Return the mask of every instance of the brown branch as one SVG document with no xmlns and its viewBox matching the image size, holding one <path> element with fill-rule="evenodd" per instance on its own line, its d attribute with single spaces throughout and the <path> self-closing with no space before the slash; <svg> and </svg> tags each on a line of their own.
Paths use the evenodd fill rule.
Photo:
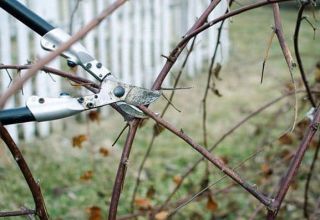
<svg viewBox="0 0 320 220">
<path fill-rule="evenodd" d="M 24 209 L 26 210 L 10 211 L 4 211 L 0 212 L 0 217 L 8 217 L 19 216 L 32 215 L 36 214 L 36 211 L 34 210 Z"/>
<path fill-rule="evenodd" d="M 128 122 L 129 126 L 129 130 L 128 133 L 120 161 L 115 181 L 113 186 L 113 190 L 111 200 L 108 219 L 111 220 L 117 219 L 116 218 L 117 211 L 120 195 L 123 187 L 126 171 L 128 165 L 130 153 L 135 135 L 139 124 L 140 120 L 135 120 Z"/>
<path fill-rule="evenodd" d="M 244 180 L 232 169 L 225 165 L 223 161 L 220 159 L 212 155 L 207 149 L 200 145 L 194 142 L 192 138 L 191 138 L 182 131 L 176 128 L 172 125 L 163 119 L 158 116 L 146 107 L 144 106 L 139 106 L 139 107 L 144 113 L 171 132 L 183 140 L 187 143 L 194 149 L 208 160 L 219 169 L 237 183 L 248 192 L 251 194 L 267 207 L 271 204 L 271 200 L 265 196 L 254 187 L 248 183 Z"/>
<path fill-rule="evenodd" d="M 44 66 L 39 70 L 46 72 L 46 73 L 50 73 L 61 77 L 66 78 L 85 87 L 89 90 L 95 93 L 96 93 L 99 91 L 100 87 L 99 85 L 92 81 L 87 79 L 68 72 L 62 71 L 61 70 L 46 66 Z M 24 70 L 27 69 L 31 69 L 33 65 L 10 65 L 0 64 L 0 69 L 14 69 L 18 71 Z"/>
<path fill-rule="evenodd" d="M 309 219 L 308 204 L 308 196 L 310 184 L 312 178 L 312 174 L 313 174 L 316 162 L 317 161 L 320 149 L 320 141 L 317 145 L 316 150 L 315 150 L 311 165 L 310 166 L 307 176 L 306 185 L 305 183 L 304 198 L 304 202 L 303 209 L 304 217 L 307 219 Z"/>
<path fill-rule="evenodd" d="M 106 9 L 100 14 L 81 29 L 66 42 L 62 44 L 57 49 L 41 59 L 33 65 L 31 69 L 26 72 L 22 77 L 14 81 L 12 85 L 1 95 L 0 100 L 0 108 L 3 108 L 6 102 L 9 98 L 11 96 L 18 90 L 23 86 L 23 84 L 39 70 L 70 47 L 98 25 L 107 17 L 127 1 L 128 0 L 118 0 L 113 3 Z"/>
<path fill-rule="evenodd" d="M 281 179 L 279 184 L 279 188 L 273 202 L 272 207 L 273 205 L 273 210 L 269 210 L 268 213 L 267 218 L 268 220 L 272 220 L 276 218 L 282 202 L 286 195 L 290 185 L 298 170 L 300 166 L 301 162 L 308 147 L 313 138 L 313 137 L 318 129 L 320 121 L 320 108 L 317 108 L 317 110 L 314 115 L 314 118 L 310 124 L 306 132 L 305 133 L 304 137 L 295 154 L 293 158 L 285 175 Z"/>
<path fill-rule="evenodd" d="M 295 55 L 296 57 L 299 70 L 304 86 L 307 92 L 308 98 L 312 106 L 315 107 L 316 105 L 316 103 L 311 93 L 307 78 L 305 73 L 301 57 L 299 49 L 299 37 L 300 29 L 302 18 L 303 12 L 306 7 L 308 4 L 308 2 L 303 2 L 298 12 L 295 30 L 294 33 L 294 45 Z"/>
<path fill-rule="evenodd" d="M 274 28 L 275 34 L 276 34 L 281 48 L 285 59 L 288 66 L 290 73 L 292 70 L 296 65 L 293 60 L 290 50 L 286 42 L 284 35 L 282 26 L 281 19 L 280 11 L 278 3 L 273 3 L 272 5 L 274 17 L 275 26 Z"/>
<path fill-rule="evenodd" d="M 1 137 L 7 146 L 11 153 L 18 166 L 26 181 L 32 194 L 35 205 L 36 212 L 35 210 L 35 212 L 38 217 L 42 220 L 48 220 L 49 218 L 46 209 L 44 200 L 42 195 L 40 186 L 39 185 L 35 180 L 28 166 L 28 165 L 19 149 L 8 132 L 4 126 L 0 124 L 0 133 Z"/>
</svg>

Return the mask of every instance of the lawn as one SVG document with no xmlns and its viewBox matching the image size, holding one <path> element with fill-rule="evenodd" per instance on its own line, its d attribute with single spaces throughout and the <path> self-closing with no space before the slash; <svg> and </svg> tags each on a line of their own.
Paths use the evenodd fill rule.
<svg viewBox="0 0 320 220">
<path fill-rule="evenodd" d="M 65 119 L 65 131 L 57 131 L 47 138 L 40 138 L 31 143 L 21 143 L 20 147 L 35 176 L 42 188 L 48 211 L 52 219 L 88 219 L 90 206 L 101 207 L 103 216 L 106 216 L 114 179 L 125 138 L 124 134 L 115 146 L 111 146 L 125 124 L 120 116 L 112 112 L 107 116 L 101 116 L 100 122 L 89 122 L 75 123 L 73 119 Z M 266 7 L 234 17 L 229 24 L 231 43 L 230 57 L 220 73 L 222 80 L 216 82 L 222 98 L 210 93 L 208 100 L 208 134 L 210 146 L 227 131 L 251 112 L 282 94 L 290 81 L 290 75 L 276 38 L 274 38 L 265 70 L 263 84 L 260 84 L 262 63 L 273 23 L 272 8 Z M 238 172 L 260 188 L 266 192 L 271 193 L 285 167 L 277 165 L 276 161 L 281 159 L 280 152 L 287 149 L 293 150 L 299 142 L 295 139 L 291 145 L 283 146 L 277 139 L 293 125 L 294 111 L 294 95 L 284 101 L 278 103 L 248 122 L 221 143 L 212 153 L 227 160 L 230 167 L 234 167 L 259 149 L 265 149 L 244 164 Z M 151 206 L 160 205 L 175 186 L 177 179 L 199 156 L 194 150 L 169 132 L 164 130 L 156 139 L 142 174 L 142 179 L 138 194 L 139 198 L 145 198 L 148 191 L 153 188 L 154 194 L 151 200 Z M 182 112 L 170 108 L 165 118 L 196 140 L 202 144 L 202 108 L 201 101 L 206 81 L 208 64 L 204 64 L 204 71 L 195 80 L 184 76 L 180 86 L 193 86 L 190 90 L 178 90 L 173 102 Z M 218 209 L 208 211 L 206 199 L 190 203 L 180 210 L 172 219 L 210 219 L 213 215 L 217 219 L 248 219 L 259 204 L 253 197 L 247 194 L 240 187 L 232 187 L 227 192 L 218 194 L 214 199 L 218 205 Z M 32 199 L 23 178 L 6 148 L 1 143 L 0 154 L 0 210 L 14 210 L 24 207 L 33 207 Z M 119 216 L 129 212 L 132 194 L 138 169 L 152 136 L 153 122 L 149 119 L 145 126 L 138 130 L 129 162 L 126 181 L 122 193 L 119 209 Z M 293 202 L 287 202 L 280 213 L 279 219 L 301 219 L 303 214 L 301 208 L 305 174 L 314 152 L 312 148 L 307 154 L 301 168 L 302 172 L 294 188 L 290 190 L 289 197 Z M 304 22 L 301 33 L 301 51 L 309 79 L 313 82 L 313 71 L 320 54 L 319 32 L 313 40 L 313 29 Z M 174 196 L 173 201 L 201 190 L 200 183 L 204 175 L 205 163 L 202 163 L 193 174 L 189 176 L 180 191 Z M 296 10 L 283 10 L 282 15 L 286 38 L 293 52 L 293 35 L 295 23 Z M 72 146 L 72 138 L 83 133 L 89 138 L 83 143 L 81 148 Z M 211 165 L 209 184 L 216 181 L 223 175 Z M 227 178 L 210 188 L 214 191 L 224 188 L 232 182 Z M 268 164 L 274 172 L 272 178 L 266 178 L 262 164 Z M 308 110 L 304 105 L 299 95 L 299 121 Z M 167 101 L 163 99 L 150 108 L 160 113 Z M 108 155 L 102 155 L 100 148 L 108 149 Z M 293 72 L 295 78 L 299 79 L 299 72 L 297 68 Z M 320 191 L 315 189 L 314 194 L 319 196 Z M 263 216 L 263 209 L 259 215 Z"/>
</svg>

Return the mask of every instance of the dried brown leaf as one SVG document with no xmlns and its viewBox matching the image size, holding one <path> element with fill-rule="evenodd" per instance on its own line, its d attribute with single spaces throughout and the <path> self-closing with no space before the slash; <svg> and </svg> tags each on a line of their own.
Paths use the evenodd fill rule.
<svg viewBox="0 0 320 220">
<path fill-rule="evenodd" d="M 285 145 L 289 145 L 293 144 L 293 137 L 291 133 L 286 133 L 282 135 L 278 140 L 280 144 Z"/>
<path fill-rule="evenodd" d="M 152 208 L 151 201 L 147 198 L 135 198 L 134 202 L 135 206 L 136 206 L 140 209 L 143 210 L 147 210 Z"/>
<path fill-rule="evenodd" d="M 162 211 L 160 212 L 155 215 L 155 219 L 158 220 L 166 220 L 168 216 L 169 213 L 166 211 Z"/>
<path fill-rule="evenodd" d="M 87 213 L 88 211 L 89 216 L 89 220 L 101 220 L 102 218 L 101 212 L 101 208 L 97 206 L 93 206 L 86 209 Z"/>
<path fill-rule="evenodd" d="M 155 186 L 150 186 L 147 191 L 146 196 L 147 198 L 152 199 L 154 196 L 156 192 L 155 188 L 153 187 Z"/>
<path fill-rule="evenodd" d="M 82 134 L 81 135 L 75 136 L 72 138 L 72 141 L 73 147 L 76 147 L 81 149 L 82 147 L 82 143 L 88 140 L 88 137 L 86 135 Z"/>
<path fill-rule="evenodd" d="M 182 177 L 180 175 L 176 175 L 173 177 L 173 181 L 174 181 L 176 185 L 180 185 L 182 181 Z"/>
<path fill-rule="evenodd" d="M 219 77 L 222 67 L 220 63 L 217 63 L 216 66 L 213 71 L 214 75 L 217 79 L 221 80 L 220 75 Z"/>
<path fill-rule="evenodd" d="M 270 177 L 268 176 L 272 175 L 273 171 L 271 167 L 270 168 L 269 164 L 265 163 L 261 165 L 261 170 L 263 173 L 265 177 Z"/>
<path fill-rule="evenodd" d="M 165 129 L 164 127 L 158 124 L 155 124 L 153 127 L 153 131 L 155 136 L 157 136 L 162 133 Z"/>
<path fill-rule="evenodd" d="M 93 171 L 89 170 L 87 171 L 82 175 L 80 176 L 80 180 L 87 181 L 91 180 L 93 176 Z"/>
<path fill-rule="evenodd" d="M 102 147 L 99 149 L 99 153 L 103 156 L 105 157 L 109 156 L 110 152 L 108 148 L 104 147 Z"/>
<path fill-rule="evenodd" d="M 90 121 L 96 122 L 99 123 L 100 121 L 100 112 L 99 112 L 95 110 L 96 111 L 91 111 L 88 113 L 88 117 Z"/>
<path fill-rule="evenodd" d="M 218 203 L 215 201 L 211 195 L 209 195 L 208 198 L 206 206 L 206 208 L 212 212 L 216 211 L 218 207 Z"/>
</svg>

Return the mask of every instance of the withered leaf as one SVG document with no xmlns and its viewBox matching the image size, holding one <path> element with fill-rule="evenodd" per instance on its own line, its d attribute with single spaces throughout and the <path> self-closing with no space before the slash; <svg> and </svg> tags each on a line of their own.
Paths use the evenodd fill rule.
<svg viewBox="0 0 320 220">
<path fill-rule="evenodd" d="M 290 161 L 293 155 L 290 150 L 286 149 L 285 149 L 281 151 L 279 156 L 281 156 L 279 157 L 283 159 L 283 160 L 288 162 L 289 161 Z"/>
<path fill-rule="evenodd" d="M 293 138 L 292 134 L 286 133 L 282 135 L 278 140 L 280 144 L 285 145 L 291 145 L 293 142 Z"/>
<path fill-rule="evenodd" d="M 86 210 L 89 214 L 89 220 L 101 220 L 102 218 L 101 212 L 101 208 L 97 206 L 93 206 L 86 209 Z"/>
<path fill-rule="evenodd" d="M 313 139 L 312 139 L 310 143 L 310 148 L 315 149 L 316 149 L 319 144 L 319 140 Z"/>
<path fill-rule="evenodd" d="M 293 83 L 292 82 L 288 82 L 283 86 L 285 87 L 285 91 L 288 92 L 293 92 L 295 88 Z"/>
<path fill-rule="evenodd" d="M 147 198 L 152 199 L 154 196 L 156 192 L 155 188 L 153 187 L 155 186 L 150 186 L 147 191 L 146 196 Z"/>
<path fill-rule="evenodd" d="M 271 175 L 272 175 L 273 171 L 270 167 L 269 164 L 265 163 L 261 165 L 261 169 L 265 177 L 267 177 Z"/>
<path fill-rule="evenodd" d="M 76 147 L 81 149 L 82 147 L 82 143 L 86 141 L 87 141 L 88 137 L 86 135 L 82 134 L 81 135 L 75 136 L 72 138 L 72 141 L 73 147 Z"/>
<path fill-rule="evenodd" d="M 214 88 L 211 89 L 211 90 L 216 96 L 221 97 L 222 97 L 222 95 L 219 91 L 218 89 Z"/>
<path fill-rule="evenodd" d="M 180 185 L 182 181 L 182 177 L 180 175 L 176 175 L 173 177 L 173 181 L 174 181 L 176 185 Z"/>
<path fill-rule="evenodd" d="M 309 124 L 309 119 L 302 119 L 304 120 L 300 120 L 296 125 L 296 127 L 297 127 L 302 130 L 308 129 L 307 128 Z"/>
<path fill-rule="evenodd" d="M 213 198 L 210 194 L 208 197 L 208 198 L 206 206 L 207 209 L 213 212 L 217 210 L 218 206 L 218 204 Z"/>
<path fill-rule="evenodd" d="M 158 220 L 166 220 L 168 216 L 169 213 L 166 211 L 162 211 L 160 212 L 155 215 L 155 219 Z"/>
<path fill-rule="evenodd" d="M 100 121 L 100 112 L 99 112 L 95 110 L 96 111 L 91 111 L 88 113 L 88 117 L 90 121 L 96 122 L 99 123 Z"/>
<path fill-rule="evenodd" d="M 134 202 L 135 206 L 136 206 L 140 209 L 143 210 L 147 210 L 152 208 L 151 201 L 147 198 L 135 198 Z"/>
<path fill-rule="evenodd" d="M 220 75 L 219 77 L 222 67 L 223 66 L 219 63 L 217 63 L 216 66 L 213 71 L 214 75 L 217 79 L 221 80 Z"/>
<path fill-rule="evenodd" d="M 93 172 L 90 170 L 86 171 L 83 175 L 80 176 L 80 180 L 86 181 L 91 180 L 93 176 Z"/>
<path fill-rule="evenodd" d="M 162 133 L 165 129 L 164 127 L 158 124 L 155 124 L 153 127 L 153 131 L 155 136 L 157 136 Z"/>
<path fill-rule="evenodd" d="M 99 150 L 99 152 L 102 156 L 106 157 L 110 154 L 109 149 L 105 147 L 101 147 Z"/>
<path fill-rule="evenodd" d="M 227 156 L 221 156 L 220 158 L 223 162 L 224 164 L 228 164 L 229 162 L 229 160 Z"/>
</svg>

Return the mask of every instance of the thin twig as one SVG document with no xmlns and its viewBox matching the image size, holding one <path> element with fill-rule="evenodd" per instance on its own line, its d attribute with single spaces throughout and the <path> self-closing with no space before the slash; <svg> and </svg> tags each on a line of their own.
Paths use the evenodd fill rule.
<svg viewBox="0 0 320 220">
<path fill-rule="evenodd" d="M 113 143 L 112 146 L 116 146 L 115 145 L 118 141 L 124 132 L 129 126 L 128 122 L 122 129 L 117 137 Z"/>
<path fill-rule="evenodd" d="M 270 37 L 268 41 L 267 47 L 264 58 L 262 65 L 261 78 L 260 82 L 261 84 L 263 83 L 264 75 L 265 65 L 268 59 L 269 55 L 269 51 L 271 47 L 273 39 L 275 35 L 275 33 L 274 28 L 273 30 Z"/>
<path fill-rule="evenodd" d="M 308 3 L 303 2 L 298 12 L 295 30 L 294 35 L 294 48 L 298 66 L 301 77 L 304 85 L 307 92 L 308 98 L 312 106 L 315 107 L 316 105 L 315 101 L 310 91 L 310 89 L 307 78 L 306 77 L 303 65 L 300 54 L 299 47 L 299 36 L 301 23 L 303 12 Z"/>
<path fill-rule="evenodd" d="M 36 211 L 35 210 L 23 209 L 25 210 L 11 211 L 4 211 L 0 212 L 0 217 L 8 217 L 19 216 L 32 215 L 36 214 Z"/>
<path fill-rule="evenodd" d="M 80 84 L 84 83 L 86 88 L 95 93 L 97 93 L 100 88 L 100 86 L 92 81 L 74 74 L 67 72 L 61 71 L 61 70 L 46 66 L 43 66 L 40 70 L 45 71 L 43 72 L 49 73 L 63 77 Z M 32 65 L 8 65 L 0 64 L 0 69 L 15 69 L 18 71 L 24 70 L 26 69 L 30 69 L 34 66 Z M 21 73 L 20 77 L 21 79 L 21 75 L 22 75 Z"/>
<path fill-rule="evenodd" d="M 73 29 L 74 17 L 79 7 L 82 0 L 76 0 L 76 3 L 71 13 L 69 27 L 69 33 L 72 34 Z"/>
</svg>

